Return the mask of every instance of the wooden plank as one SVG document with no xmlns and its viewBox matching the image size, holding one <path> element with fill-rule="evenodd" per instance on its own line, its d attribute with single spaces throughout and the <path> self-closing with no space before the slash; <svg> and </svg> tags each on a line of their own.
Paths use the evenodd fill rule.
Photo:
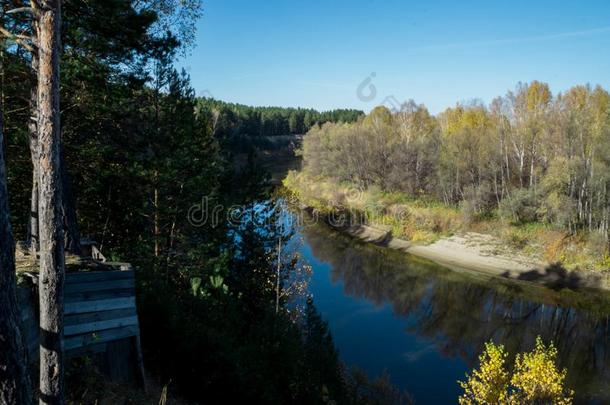
<svg viewBox="0 0 610 405">
<path fill-rule="evenodd" d="M 129 279 L 135 278 L 135 274 L 133 270 L 115 270 L 111 271 L 97 271 L 87 272 L 67 273 L 65 281 L 66 286 L 70 284 L 87 283 L 92 282 L 112 280 Z"/>
<path fill-rule="evenodd" d="M 112 319 L 123 318 L 137 315 L 135 306 L 130 308 L 122 309 L 90 313 L 71 315 L 66 316 L 64 320 L 64 324 L 66 327 L 69 326 L 87 323 L 103 321 Z"/>
<path fill-rule="evenodd" d="M 99 300 L 103 300 L 113 298 L 130 297 L 135 296 L 135 291 L 134 287 L 129 289 L 109 290 L 98 291 L 94 291 L 78 293 L 73 293 L 66 295 L 64 300 L 66 303 L 73 302 L 84 301 Z"/>
<path fill-rule="evenodd" d="M 65 315 L 77 314 L 90 312 L 105 311 L 135 307 L 136 306 L 135 297 L 123 297 L 121 298 L 117 298 L 100 300 L 84 301 L 65 303 L 64 310 Z"/>
<path fill-rule="evenodd" d="M 65 280 L 65 308 L 64 352 L 67 358 L 91 354 L 108 352 L 110 343 L 127 339 L 137 344 L 133 351 L 142 351 L 136 339 L 140 337 L 135 296 L 135 272 L 129 264 L 121 264 L 121 270 L 68 273 Z M 36 364 L 39 356 L 39 339 L 37 315 L 33 303 L 34 298 L 32 288 L 20 287 L 18 291 L 19 313 L 23 321 L 25 342 L 31 364 Z M 137 359 L 141 369 L 141 358 Z M 142 354 L 135 352 L 135 357 Z"/>
<path fill-rule="evenodd" d="M 106 343 L 112 341 L 133 336 L 137 336 L 139 332 L 139 327 L 135 325 L 120 328 L 103 330 L 98 332 L 79 335 L 69 337 L 64 340 L 64 350 L 68 351 L 79 348 L 88 346 L 94 344 Z"/>
<path fill-rule="evenodd" d="M 87 346 L 69 350 L 65 352 L 66 358 L 83 357 L 82 356 L 94 354 L 103 353 L 107 350 L 108 343 L 101 343 L 97 344 L 92 344 Z"/>
<path fill-rule="evenodd" d="M 135 280 L 132 278 L 128 279 L 108 280 L 101 281 L 80 283 L 65 284 L 65 291 L 66 297 L 73 293 L 78 293 L 94 291 L 112 290 L 121 289 L 127 289 L 135 287 Z"/>
<path fill-rule="evenodd" d="M 119 318 L 97 321 L 67 326 L 64 329 L 64 336 L 68 337 L 71 336 L 111 329 L 120 328 L 128 326 L 138 325 L 138 316 L 131 316 L 129 317 Z"/>
</svg>

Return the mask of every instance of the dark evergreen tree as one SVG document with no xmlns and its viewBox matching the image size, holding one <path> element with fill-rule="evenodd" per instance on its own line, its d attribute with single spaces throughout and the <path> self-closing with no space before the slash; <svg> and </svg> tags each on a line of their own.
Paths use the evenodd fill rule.
<svg viewBox="0 0 610 405">
<path fill-rule="evenodd" d="M 20 327 L 20 318 L 16 295 L 15 257 L 14 244 L 9 207 L 9 200 L 7 184 L 7 174 L 5 162 L 5 156 L 4 121 L 3 96 L 0 96 L 0 341 L 2 345 L 0 352 L 0 402 L 4 404 L 30 404 L 32 396 L 27 366 L 27 362 L 23 339 Z M 0 72 L 4 73 L 4 40 L 0 44 Z M 0 94 L 3 94 L 2 82 L 0 82 Z"/>
</svg>

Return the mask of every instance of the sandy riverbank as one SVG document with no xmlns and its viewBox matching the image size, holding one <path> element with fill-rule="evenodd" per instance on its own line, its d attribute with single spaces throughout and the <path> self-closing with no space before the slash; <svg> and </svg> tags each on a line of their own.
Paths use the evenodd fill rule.
<svg viewBox="0 0 610 405">
<path fill-rule="evenodd" d="M 458 271 L 477 272 L 492 276 L 524 281 L 534 282 L 554 288 L 589 288 L 610 290 L 610 276 L 598 273 L 578 270 L 568 271 L 558 264 L 540 262 L 528 257 L 507 251 L 500 241 L 490 235 L 471 232 L 440 239 L 429 245 L 418 245 L 406 240 L 394 237 L 388 231 L 365 225 L 358 225 L 346 227 L 333 227 L 355 238 L 382 246 L 403 251 L 435 262 Z"/>
</svg>

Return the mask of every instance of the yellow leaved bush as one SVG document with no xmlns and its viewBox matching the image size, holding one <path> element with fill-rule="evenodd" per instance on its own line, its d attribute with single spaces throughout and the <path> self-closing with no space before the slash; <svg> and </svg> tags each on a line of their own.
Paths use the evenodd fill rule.
<svg viewBox="0 0 610 405">
<path fill-rule="evenodd" d="M 458 382 L 464 391 L 459 400 L 459 404 L 507 404 L 511 405 L 532 404 L 542 404 L 567 405 L 572 403 L 574 392 L 564 386 L 567 370 L 559 370 L 556 364 L 557 350 L 553 344 L 545 345 L 539 336 L 532 352 L 517 354 L 511 376 L 506 366 L 507 353 L 502 345 L 496 345 L 492 342 L 486 343 L 484 352 L 479 356 L 479 368 L 474 370 L 471 375 L 466 374 L 467 380 Z"/>
<path fill-rule="evenodd" d="M 464 405 L 477 404 L 496 404 L 506 402 L 507 396 L 507 390 L 510 379 L 505 367 L 507 355 L 502 345 L 497 346 L 490 342 L 485 344 L 485 351 L 479 356 L 480 368 L 474 370 L 471 376 L 467 376 L 467 382 L 459 382 L 460 386 L 464 389 L 464 393 L 459 399 L 459 403 Z"/>
</svg>

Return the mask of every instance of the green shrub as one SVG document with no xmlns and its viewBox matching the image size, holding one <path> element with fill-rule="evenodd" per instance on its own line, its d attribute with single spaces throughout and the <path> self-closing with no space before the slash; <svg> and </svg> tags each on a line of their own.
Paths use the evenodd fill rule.
<svg viewBox="0 0 610 405">
<path fill-rule="evenodd" d="M 501 200 L 498 211 L 501 217 L 509 219 L 513 224 L 520 224 L 537 221 L 538 217 L 540 205 L 539 199 L 535 191 L 530 189 L 517 189 L 508 196 Z"/>
<path fill-rule="evenodd" d="M 464 193 L 464 198 L 460 203 L 460 209 L 465 223 L 472 223 L 491 216 L 497 204 L 497 200 L 490 184 L 488 183 L 484 183 L 478 186 L 470 186 L 465 188 Z"/>
</svg>

